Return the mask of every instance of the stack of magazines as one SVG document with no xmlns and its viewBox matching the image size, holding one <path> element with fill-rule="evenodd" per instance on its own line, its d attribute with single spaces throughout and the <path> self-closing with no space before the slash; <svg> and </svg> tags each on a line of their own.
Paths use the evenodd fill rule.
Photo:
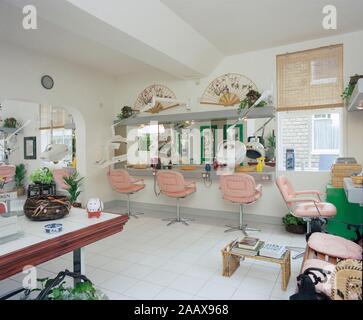
<svg viewBox="0 0 363 320">
<path fill-rule="evenodd" d="M 257 238 L 251 237 L 246 236 L 236 243 L 236 244 L 231 250 L 232 253 L 234 253 L 247 256 L 254 256 L 258 255 L 260 250 L 263 246 L 264 244 L 265 243 Z"/>
<path fill-rule="evenodd" d="M 266 243 L 260 251 L 260 255 L 263 256 L 279 259 L 285 254 L 286 250 L 287 250 L 285 246 L 283 246 L 275 244 L 270 243 Z"/>
</svg>

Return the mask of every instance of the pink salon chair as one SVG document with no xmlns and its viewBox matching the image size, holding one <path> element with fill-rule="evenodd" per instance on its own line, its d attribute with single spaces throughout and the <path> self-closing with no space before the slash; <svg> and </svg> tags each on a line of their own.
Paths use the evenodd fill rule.
<svg viewBox="0 0 363 320">
<path fill-rule="evenodd" d="M 12 182 L 14 179 L 16 171 L 16 167 L 13 165 L 0 164 L 0 192 L 2 192 L 5 185 L 6 184 Z"/>
<path fill-rule="evenodd" d="M 276 184 L 288 208 L 289 212 L 296 217 L 304 219 L 307 223 L 307 234 L 310 235 L 312 230 L 311 227 L 311 223 L 312 219 L 318 219 L 324 222 L 328 219 L 334 217 L 336 214 L 336 208 L 333 204 L 322 202 L 321 203 L 320 192 L 315 190 L 299 191 L 295 191 L 292 185 L 286 176 L 281 176 L 276 179 Z M 292 258 L 297 259 L 304 255 L 304 249 L 291 247 L 290 250 L 303 251 Z"/>
<path fill-rule="evenodd" d="M 281 176 L 276 179 L 276 184 L 291 214 L 299 218 L 303 218 L 307 223 L 307 233 L 310 234 L 311 232 L 311 223 L 312 219 L 320 219 L 324 221 L 335 216 L 336 214 L 336 208 L 332 203 L 321 202 L 320 192 L 315 190 L 299 191 L 295 191 L 292 185 L 286 176 Z"/>
<path fill-rule="evenodd" d="M 131 213 L 130 195 L 131 195 L 145 188 L 145 184 L 143 183 L 144 179 L 136 179 L 130 176 L 127 170 L 121 169 L 110 169 L 108 173 L 108 179 L 112 187 L 116 192 L 127 195 L 127 213 L 130 218 L 132 216 L 138 219 L 137 215 L 140 215 L 144 213 Z"/>
<path fill-rule="evenodd" d="M 175 223 L 182 223 L 188 226 L 188 221 L 194 221 L 194 219 L 186 219 L 180 217 L 180 199 L 188 196 L 196 192 L 196 187 L 195 182 L 190 181 L 186 181 L 181 173 L 173 171 L 158 171 L 156 177 L 159 188 L 161 193 L 169 197 L 176 199 L 177 203 L 177 214 L 176 218 L 163 219 L 163 221 L 171 221 L 166 225 L 169 226 Z"/>
<path fill-rule="evenodd" d="M 243 222 L 243 206 L 253 204 L 261 197 L 262 193 L 262 185 L 256 185 L 254 178 L 252 176 L 242 173 L 235 173 L 231 175 L 224 175 L 220 176 L 220 188 L 223 194 L 223 198 L 232 202 L 240 204 L 240 222 L 238 226 L 232 226 L 226 225 L 229 229 L 224 232 L 241 231 L 247 237 L 247 231 L 261 231 L 257 229 L 249 228 Z"/>
</svg>

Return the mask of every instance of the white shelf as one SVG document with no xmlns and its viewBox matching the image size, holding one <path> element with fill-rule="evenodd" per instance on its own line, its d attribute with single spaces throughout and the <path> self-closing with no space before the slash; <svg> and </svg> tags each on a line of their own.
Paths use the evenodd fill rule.
<svg viewBox="0 0 363 320">
<path fill-rule="evenodd" d="M 222 120 L 226 120 L 237 119 L 239 116 L 236 109 L 221 109 L 220 110 L 210 111 L 194 112 L 190 112 L 170 114 L 154 114 L 142 116 L 138 115 L 121 121 L 119 124 L 122 125 L 138 125 L 148 123 L 151 121 L 157 121 L 164 124 L 169 123 L 174 123 L 182 121 L 203 121 Z M 269 118 L 274 117 L 275 112 L 275 108 L 272 106 L 267 106 L 263 107 L 257 107 L 250 111 L 248 115 L 248 119 Z"/>
</svg>

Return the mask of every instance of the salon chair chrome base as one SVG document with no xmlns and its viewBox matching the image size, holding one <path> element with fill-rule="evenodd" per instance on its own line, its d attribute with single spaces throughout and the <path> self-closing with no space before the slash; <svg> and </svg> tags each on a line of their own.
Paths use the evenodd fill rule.
<svg viewBox="0 0 363 320">
<path fill-rule="evenodd" d="M 142 215 L 145 213 L 135 212 L 131 212 L 130 198 L 130 194 L 126 195 L 128 196 L 127 203 L 127 214 L 129 218 L 133 217 L 137 219 L 140 218 L 137 216 Z"/>
<path fill-rule="evenodd" d="M 243 206 L 244 205 L 240 204 L 240 223 L 238 226 L 226 225 L 226 227 L 230 229 L 228 229 L 223 232 L 227 233 L 237 231 L 242 231 L 242 232 L 244 236 L 248 236 L 248 235 L 247 231 L 258 232 L 262 231 L 261 230 L 253 228 L 249 228 L 248 225 L 243 223 Z"/>
<path fill-rule="evenodd" d="M 166 225 L 169 226 L 176 223 L 181 223 L 187 226 L 189 226 L 189 223 L 187 222 L 195 221 L 195 219 L 179 218 L 180 219 L 176 218 L 169 218 L 165 219 L 162 219 L 162 221 L 168 221 L 170 222 Z"/>
<path fill-rule="evenodd" d="M 177 198 L 177 214 L 176 218 L 170 218 L 162 219 L 162 221 L 168 221 L 170 222 L 166 225 L 169 226 L 176 223 L 181 223 L 187 226 L 189 226 L 189 223 L 187 222 L 195 221 L 195 219 L 187 218 L 181 218 L 180 215 L 180 200 L 181 199 Z"/>
<path fill-rule="evenodd" d="M 228 229 L 223 232 L 227 233 L 237 231 L 242 231 L 243 235 L 248 236 L 248 231 L 256 232 L 260 232 L 261 230 L 253 228 L 249 228 L 246 224 L 241 226 L 236 226 L 226 225 L 226 227 L 230 229 Z"/>
</svg>

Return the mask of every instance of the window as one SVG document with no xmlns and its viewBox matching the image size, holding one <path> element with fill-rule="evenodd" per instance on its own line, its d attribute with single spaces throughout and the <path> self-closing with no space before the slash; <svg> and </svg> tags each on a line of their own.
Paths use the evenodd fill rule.
<svg viewBox="0 0 363 320">
<path fill-rule="evenodd" d="M 339 154 L 340 134 L 340 126 L 339 113 L 330 113 L 328 114 L 317 114 L 312 117 L 312 154 Z"/>
<path fill-rule="evenodd" d="M 341 95 L 343 88 L 343 45 L 335 45 L 326 47 L 279 55 L 276 62 L 277 68 L 278 100 L 278 110 L 282 111 L 305 110 L 323 108 L 339 107 L 343 106 Z"/>
<path fill-rule="evenodd" d="M 61 108 L 54 107 L 47 105 L 40 105 L 40 130 L 41 148 L 41 152 L 43 152 L 49 144 L 64 144 L 68 146 L 68 153 L 65 158 L 61 162 L 61 166 L 69 166 L 73 159 L 73 155 L 74 133 L 72 129 L 65 129 L 67 122 L 72 122 L 72 117 L 65 109 Z"/>
<path fill-rule="evenodd" d="M 278 143 L 279 165 L 279 170 L 286 170 L 286 154 L 288 149 L 293 150 L 295 161 L 295 170 L 300 171 L 321 171 L 330 170 L 330 166 L 341 153 L 341 136 L 342 128 L 341 113 L 340 109 L 334 109 L 330 110 L 324 109 L 319 110 L 314 110 L 287 112 L 279 112 L 278 117 L 279 132 Z"/>
<path fill-rule="evenodd" d="M 330 170 L 331 165 L 341 152 L 341 112 L 339 107 L 343 106 L 341 95 L 343 88 L 343 45 L 334 45 L 325 47 L 297 52 L 279 55 L 276 62 L 277 67 L 278 101 L 278 145 L 279 169 L 312 170 L 319 171 Z M 289 157 L 288 169 L 285 161 Z"/>
</svg>

